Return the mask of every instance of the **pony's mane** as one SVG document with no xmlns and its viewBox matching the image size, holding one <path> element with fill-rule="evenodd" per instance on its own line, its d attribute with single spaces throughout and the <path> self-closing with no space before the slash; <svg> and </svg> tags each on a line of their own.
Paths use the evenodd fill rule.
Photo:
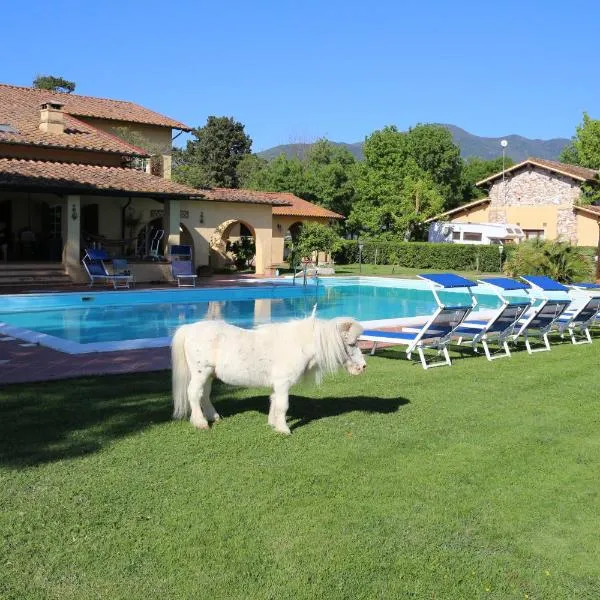
<svg viewBox="0 0 600 600">
<path fill-rule="evenodd" d="M 315 357 L 316 367 L 316 381 L 320 382 L 324 374 L 334 373 L 344 363 L 347 358 L 347 353 L 342 335 L 338 328 L 336 320 L 326 320 L 312 319 L 314 323 Z"/>
</svg>

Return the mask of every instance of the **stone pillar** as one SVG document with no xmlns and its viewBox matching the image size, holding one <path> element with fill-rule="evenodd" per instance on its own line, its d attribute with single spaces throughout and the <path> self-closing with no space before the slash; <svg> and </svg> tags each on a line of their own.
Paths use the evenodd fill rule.
<svg viewBox="0 0 600 600">
<path fill-rule="evenodd" d="M 63 248 L 63 265 L 67 273 L 73 280 L 77 281 L 82 279 L 82 268 L 80 262 L 80 252 L 81 204 L 79 195 L 68 195 L 66 198 L 66 211 L 64 217 L 66 221 L 66 227 L 63 225 L 65 232 L 65 236 Z"/>
<path fill-rule="evenodd" d="M 165 230 L 164 238 L 166 246 L 165 251 L 168 252 L 168 245 L 180 245 L 180 200 L 164 200 L 164 213 L 163 222 Z"/>
</svg>

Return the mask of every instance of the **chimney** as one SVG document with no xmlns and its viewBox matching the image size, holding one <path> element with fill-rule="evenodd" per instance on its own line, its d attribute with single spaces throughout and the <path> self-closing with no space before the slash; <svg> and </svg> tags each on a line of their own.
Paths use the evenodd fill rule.
<svg viewBox="0 0 600 600">
<path fill-rule="evenodd" d="M 53 134 L 64 134 L 64 119 L 63 104 L 56 101 L 48 101 L 41 104 L 39 129 L 42 131 Z"/>
</svg>

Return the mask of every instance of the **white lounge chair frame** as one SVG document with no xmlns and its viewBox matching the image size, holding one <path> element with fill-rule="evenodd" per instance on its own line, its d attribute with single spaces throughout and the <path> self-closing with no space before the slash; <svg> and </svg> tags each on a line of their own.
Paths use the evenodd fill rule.
<svg viewBox="0 0 600 600">
<path fill-rule="evenodd" d="M 402 337 L 403 333 L 367 331 L 361 335 L 360 340 L 373 342 L 370 352 L 371 356 L 375 353 L 378 343 L 397 344 L 407 344 L 406 355 L 410 361 L 413 351 L 418 353 L 422 367 L 426 369 L 442 366 L 451 366 L 451 361 L 448 350 L 448 346 L 454 336 L 454 331 L 464 320 L 477 304 L 477 300 L 471 291 L 470 286 L 463 286 L 468 289 L 472 302 L 470 306 L 447 306 L 442 303 L 436 290 L 445 288 L 422 276 L 418 276 L 428 282 L 438 307 L 425 324 L 418 328 L 413 327 L 405 329 L 406 334 L 417 333 L 414 337 Z M 435 349 L 438 354 L 443 356 L 443 360 L 434 362 L 428 361 L 424 349 Z M 452 325 L 448 330 L 447 324 L 443 330 L 435 330 L 436 323 L 447 323 L 449 320 Z"/>
<path fill-rule="evenodd" d="M 464 342 L 472 345 L 474 352 L 478 352 L 477 344 L 481 343 L 488 361 L 511 356 L 508 342 L 514 332 L 519 320 L 531 306 L 530 302 L 517 303 L 508 301 L 501 293 L 495 290 L 504 304 L 494 313 L 488 321 L 464 321 L 457 330 L 459 337 L 457 342 L 459 346 Z M 509 314 L 509 321 L 505 328 L 500 330 L 494 330 L 494 325 L 502 319 L 506 319 Z M 496 342 L 498 347 L 494 354 L 490 349 L 490 342 Z"/>
</svg>

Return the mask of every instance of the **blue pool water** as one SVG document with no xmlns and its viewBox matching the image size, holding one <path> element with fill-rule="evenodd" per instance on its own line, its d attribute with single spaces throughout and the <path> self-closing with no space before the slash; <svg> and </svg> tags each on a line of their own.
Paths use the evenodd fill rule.
<svg viewBox="0 0 600 600">
<path fill-rule="evenodd" d="M 9 332 L 19 336 L 17 329 L 36 333 L 35 341 L 52 346 L 51 340 L 66 341 L 68 347 L 54 346 L 67 351 L 78 352 L 75 345 L 88 345 L 88 351 L 132 346 L 113 344 L 135 340 L 154 340 L 156 345 L 165 345 L 179 325 L 205 319 L 222 319 L 243 327 L 251 327 L 259 323 L 309 316 L 316 302 L 318 306 L 317 314 L 321 319 L 345 315 L 364 321 L 432 314 L 436 306 L 433 294 L 425 283 L 413 281 L 358 278 L 332 279 L 315 286 L 276 285 L 250 288 L 127 291 L 29 295 L 0 297 L 0 322 L 11 328 Z M 441 300 L 450 304 L 470 303 L 467 292 L 441 292 Z M 479 308 L 493 308 L 500 304 L 494 295 L 478 294 Z"/>
</svg>

